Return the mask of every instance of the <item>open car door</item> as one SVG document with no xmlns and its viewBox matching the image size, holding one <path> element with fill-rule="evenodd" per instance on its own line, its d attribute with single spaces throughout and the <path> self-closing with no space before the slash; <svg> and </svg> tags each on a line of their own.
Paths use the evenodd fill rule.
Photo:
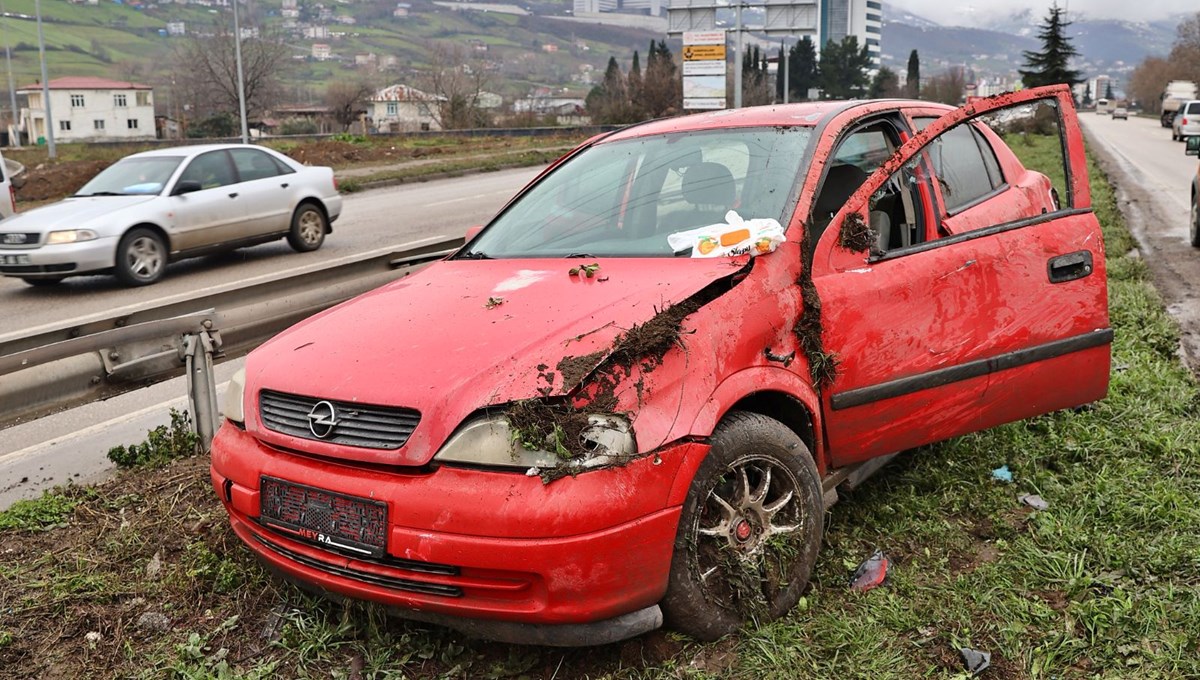
<svg viewBox="0 0 1200 680">
<path fill-rule="evenodd" d="M 1068 87 L 1050 86 L 979 100 L 930 121 L 860 187 L 835 216 L 815 248 L 811 272 L 820 303 L 823 351 L 837 368 L 821 390 L 827 443 L 833 465 L 840 466 L 1015 420 L 1100 399 L 1107 392 L 1112 332 L 1109 326 L 1103 240 L 1091 203 L 1083 142 Z M 896 191 L 906 191 L 926 204 L 917 208 L 934 219 L 898 238 L 880 206 Z"/>
</svg>

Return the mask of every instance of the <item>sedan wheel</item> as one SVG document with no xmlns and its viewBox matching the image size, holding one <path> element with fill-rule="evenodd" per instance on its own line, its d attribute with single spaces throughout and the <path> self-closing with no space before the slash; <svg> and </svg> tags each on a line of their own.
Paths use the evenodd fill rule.
<svg viewBox="0 0 1200 680">
<path fill-rule="evenodd" d="M 724 419 L 712 438 L 712 448 L 694 478 L 679 521 L 668 589 L 662 604 L 669 625 L 700 640 L 711 641 L 735 631 L 747 622 L 764 623 L 784 615 L 800 599 L 815 563 L 823 529 L 823 501 L 818 473 L 809 451 L 797 435 L 780 422 L 758 414 L 735 412 Z"/>
<path fill-rule="evenodd" d="M 1198 206 L 1198 197 L 1193 194 L 1191 202 L 1191 208 L 1190 231 L 1191 243 L 1193 247 L 1200 248 L 1200 206 Z"/>
<path fill-rule="evenodd" d="M 135 228 L 126 233 L 119 242 L 116 255 L 115 273 L 119 280 L 126 285 L 137 286 L 152 284 L 163 276 L 168 258 L 166 245 L 161 236 L 148 228 Z"/>
<path fill-rule="evenodd" d="M 307 203 L 300 206 L 294 214 L 291 227 L 287 239 L 290 246 L 295 250 L 301 252 L 307 252 L 317 250 L 323 243 L 328 227 L 328 223 L 322 210 L 313 204 Z"/>
</svg>

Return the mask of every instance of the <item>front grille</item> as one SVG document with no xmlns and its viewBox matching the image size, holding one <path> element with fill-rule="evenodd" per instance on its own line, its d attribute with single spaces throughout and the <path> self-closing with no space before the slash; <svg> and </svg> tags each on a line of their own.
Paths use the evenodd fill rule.
<svg viewBox="0 0 1200 680">
<path fill-rule="evenodd" d="M 374 585 L 412 592 L 449 597 L 463 597 L 463 591 L 459 587 L 378 574 L 327 563 L 289 549 L 252 533 L 253 538 L 263 546 L 292 561 L 326 573 Z"/>
<path fill-rule="evenodd" d="M 37 232 L 0 232 L 0 247 L 22 247 L 27 248 L 37 246 L 41 235 Z"/>
<path fill-rule="evenodd" d="M 305 397 L 264 390 L 260 393 L 259 406 L 261 419 L 268 429 L 284 434 L 305 439 L 371 449 L 397 449 L 404 445 L 420 420 L 420 414 L 413 409 L 367 405 Z M 310 425 L 310 415 L 318 404 L 327 403 L 333 406 L 335 424 L 331 427 L 327 436 L 317 437 Z M 322 406 L 317 415 L 328 415 Z"/>
</svg>

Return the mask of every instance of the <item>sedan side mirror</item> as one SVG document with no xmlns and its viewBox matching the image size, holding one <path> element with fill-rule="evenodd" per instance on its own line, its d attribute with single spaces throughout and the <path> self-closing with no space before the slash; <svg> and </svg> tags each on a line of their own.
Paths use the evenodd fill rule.
<svg viewBox="0 0 1200 680">
<path fill-rule="evenodd" d="M 202 190 L 202 186 L 200 182 L 193 180 L 181 180 L 176 185 L 172 193 L 173 196 L 177 196 Z"/>
<path fill-rule="evenodd" d="M 1185 151 L 1185 155 L 1200 156 L 1200 136 L 1190 136 L 1186 138 Z"/>
</svg>

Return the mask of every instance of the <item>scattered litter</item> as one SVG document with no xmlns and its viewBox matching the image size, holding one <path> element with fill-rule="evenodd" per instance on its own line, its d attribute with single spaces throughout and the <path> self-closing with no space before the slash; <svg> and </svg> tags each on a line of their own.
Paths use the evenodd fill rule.
<svg viewBox="0 0 1200 680">
<path fill-rule="evenodd" d="M 1020 502 L 1030 507 L 1040 511 L 1048 509 L 1049 505 L 1040 495 L 1032 494 L 1023 495 L 1018 498 Z"/>
<path fill-rule="evenodd" d="M 501 297 L 489 297 L 487 301 L 484 305 L 486 309 L 492 309 L 504 303 L 505 299 Z"/>
<path fill-rule="evenodd" d="M 103 637 L 101 633 L 97 631 L 91 631 L 86 634 L 85 638 L 89 645 L 94 647 L 97 643 L 101 641 Z"/>
<path fill-rule="evenodd" d="M 1007 483 L 1013 481 L 1013 475 L 1006 464 L 999 468 L 992 470 L 992 477 L 996 480 Z"/>
<path fill-rule="evenodd" d="M 145 567 L 145 573 L 148 578 L 153 579 L 157 579 L 162 570 L 161 551 L 154 554 Z"/>
<path fill-rule="evenodd" d="M 529 468 L 526 472 L 526 476 L 531 477 L 535 477 L 540 475 L 541 471 L 538 467 L 534 466 Z"/>
<path fill-rule="evenodd" d="M 670 234 L 667 238 L 670 246 L 676 253 L 689 251 L 692 258 L 710 258 L 743 255 L 756 256 L 773 252 L 784 240 L 784 229 L 777 220 L 769 218 L 744 220 L 736 211 L 730 210 L 725 215 L 726 222 Z"/>
<path fill-rule="evenodd" d="M 959 649 L 967 669 L 972 675 L 978 675 L 990 666 L 990 652 L 977 650 L 963 647 Z"/>
<path fill-rule="evenodd" d="M 890 564 L 889 560 L 881 550 L 876 550 L 874 554 L 858 566 L 851 579 L 850 584 L 850 589 L 864 592 L 882 585 L 887 577 Z"/>
</svg>

